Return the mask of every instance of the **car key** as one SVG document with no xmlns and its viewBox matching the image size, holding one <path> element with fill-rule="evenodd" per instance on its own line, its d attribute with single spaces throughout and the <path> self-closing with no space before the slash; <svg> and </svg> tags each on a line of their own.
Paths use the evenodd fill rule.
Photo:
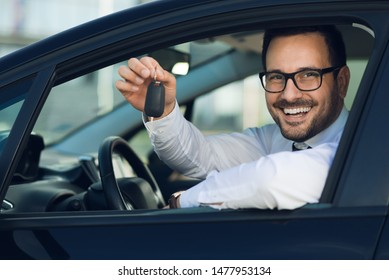
<svg viewBox="0 0 389 280">
<path fill-rule="evenodd" d="M 146 115 L 149 117 L 159 117 L 163 114 L 164 110 L 165 102 L 165 90 L 162 82 L 156 80 L 156 70 L 155 68 L 154 80 L 150 84 L 147 91 L 144 110 Z"/>
</svg>

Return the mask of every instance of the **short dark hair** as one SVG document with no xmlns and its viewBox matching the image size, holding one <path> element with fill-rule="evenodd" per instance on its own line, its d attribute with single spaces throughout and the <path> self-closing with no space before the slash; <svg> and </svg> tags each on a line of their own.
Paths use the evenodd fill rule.
<svg viewBox="0 0 389 280">
<path fill-rule="evenodd" d="M 278 28 L 266 30 L 264 35 L 262 55 L 262 61 L 264 70 L 266 71 L 266 57 L 267 53 L 271 40 L 277 37 L 289 36 L 316 32 L 322 35 L 324 38 L 328 48 L 329 54 L 330 63 L 334 66 L 341 66 L 346 65 L 346 53 L 344 41 L 341 32 L 333 25 L 320 25 L 316 26 L 310 26 L 292 27 Z"/>
</svg>

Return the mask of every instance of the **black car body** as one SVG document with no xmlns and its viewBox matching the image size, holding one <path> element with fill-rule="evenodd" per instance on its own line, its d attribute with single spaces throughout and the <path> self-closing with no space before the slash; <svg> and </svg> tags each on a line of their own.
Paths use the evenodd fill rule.
<svg viewBox="0 0 389 280">
<path fill-rule="evenodd" d="M 389 230 L 388 211 L 389 189 L 389 116 L 387 112 L 389 80 L 389 1 L 283 0 L 262 1 L 252 0 L 179 0 L 175 1 L 163 0 L 139 6 L 92 21 L 41 41 L 0 59 L 0 102 L 2 111 L 17 104 L 17 110 L 11 110 L 12 126 L 1 133 L 0 200 L 4 200 L 0 217 L 0 258 L 5 259 L 389 259 Z M 44 105 L 55 88 L 98 70 L 133 57 L 151 53 L 190 41 L 208 41 L 228 35 L 237 42 L 243 42 L 245 37 L 270 27 L 335 23 L 344 29 L 350 57 L 368 59 L 368 63 L 358 86 L 350 115 L 320 202 L 294 210 L 217 210 L 209 208 L 178 209 L 160 210 L 161 205 L 133 210 L 110 209 L 106 205 L 93 158 L 105 137 L 117 135 L 127 140 L 142 128 L 141 122 L 117 122 L 124 117 L 139 116 L 139 112 L 132 112 L 129 105 L 118 106 L 117 111 L 100 117 L 63 138 L 45 146 L 46 139 L 32 133 Z M 225 57 L 216 57 L 205 70 L 194 66 L 187 76 L 178 78 L 179 103 L 187 105 L 189 119 L 191 106 L 196 97 L 216 87 L 259 72 L 261 67 L 260 54 L 236 47 Z M 164 198 L 160 200 L 161 204 L 176 185 L 164 191 L 161 177 L 158 181 Z M 42 166 L 42 160 L 53 161 L 68 158 L 55 168 L 49 164 Z M 156 174 L 165 172 L 164 166 L 149 167 Z M 127 183 L 141 189 L 140 184 L 133 178 Z M 127 196 L 135 200 L 143 195 L 129 193 Z M 84 94 L 80 90 L 74 103 Z M 182 187 L 183 182 L 175 182 Z"/>
</svg>

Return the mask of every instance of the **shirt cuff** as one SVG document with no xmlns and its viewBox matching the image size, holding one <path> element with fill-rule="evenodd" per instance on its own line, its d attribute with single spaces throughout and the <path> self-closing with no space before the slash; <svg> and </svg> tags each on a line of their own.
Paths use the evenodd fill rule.
<svg viewBox="0 0 389 280">
<path fill-rule="evenodd" d="M 188 189 L 180 195 L 180 207 L 182 208 L 193 207 L 205 206 L 209 206 L 213 207 L 212 203 L 221 203 L 218 201 L 213 201 L 213 199 L 209 197 L 209 189 L 206 185 L 207 184 L 207 179 Z M 218 172 L 212 171 L 207 177 L 211 177 Z M 215 205 L 214 209 L 215 208 L 224 208 L 219 204 Z M 207 197 L 209 198 L 203 201 L 201 201 L 201 197 Z"/>
<path fill-rule="evenodd" d="M 197 207 L 201 205 L 198 203 L 198 199 L 200 188 L 196 188 L 196 186 L 193 187 L 185 191 L 181 194 L 179 199 L 180 201 L 180 207 L 182 208 Z"/>
<path fill-rule="evenodd" d="M 177 118 L 177 114 L 180 114 L 179 106 L 177 102 L 177 100 L 174 108 L 172 112 L 166 116 L 160 119 L 150 121 L 148 117 L 143 112 L 142 118 L 149 135 L 151 138 L 155 135 L 163 135 L 167 132 L 171 133 L 172 127 L 176 127 L 174 124 L 175 119 Z"/>
</svg>

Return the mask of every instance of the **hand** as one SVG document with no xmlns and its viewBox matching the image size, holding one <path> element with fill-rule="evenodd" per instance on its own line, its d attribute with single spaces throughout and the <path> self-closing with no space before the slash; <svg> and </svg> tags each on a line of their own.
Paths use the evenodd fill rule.
<svg viewBox="0 0 389 280">
<path fill-rule="evenodd" d="M 160 118 L 166 117 L 174 108 L 176 97 L 176 79 L 172 74 L 162 68 L 155 59 L 148 57 L 144 57 L 140 59 L 132 58 L 128 61 L 128 66 L 121 66 L 118 71 L 119 75 L 124 79 L 116 82 L 116 87 L 127 101 L 135 108 L 140 111 L 144 112 L 145 100 L 148 86 L 154 79 L 155 74 L 156 76 L 156 80 L 161 81 L 165 88 L 165 107 L 164 112 Z"/>
<path fill-rule="evenodd" d="M 171 209 L 180 208 L 180 200 L 181 194 L 185 191 L 180 191 L 173 193 L 170 197 L 169 202 L 168 200 L 168 205 L 167 205 L 162 209 Z"/>
</svg>

